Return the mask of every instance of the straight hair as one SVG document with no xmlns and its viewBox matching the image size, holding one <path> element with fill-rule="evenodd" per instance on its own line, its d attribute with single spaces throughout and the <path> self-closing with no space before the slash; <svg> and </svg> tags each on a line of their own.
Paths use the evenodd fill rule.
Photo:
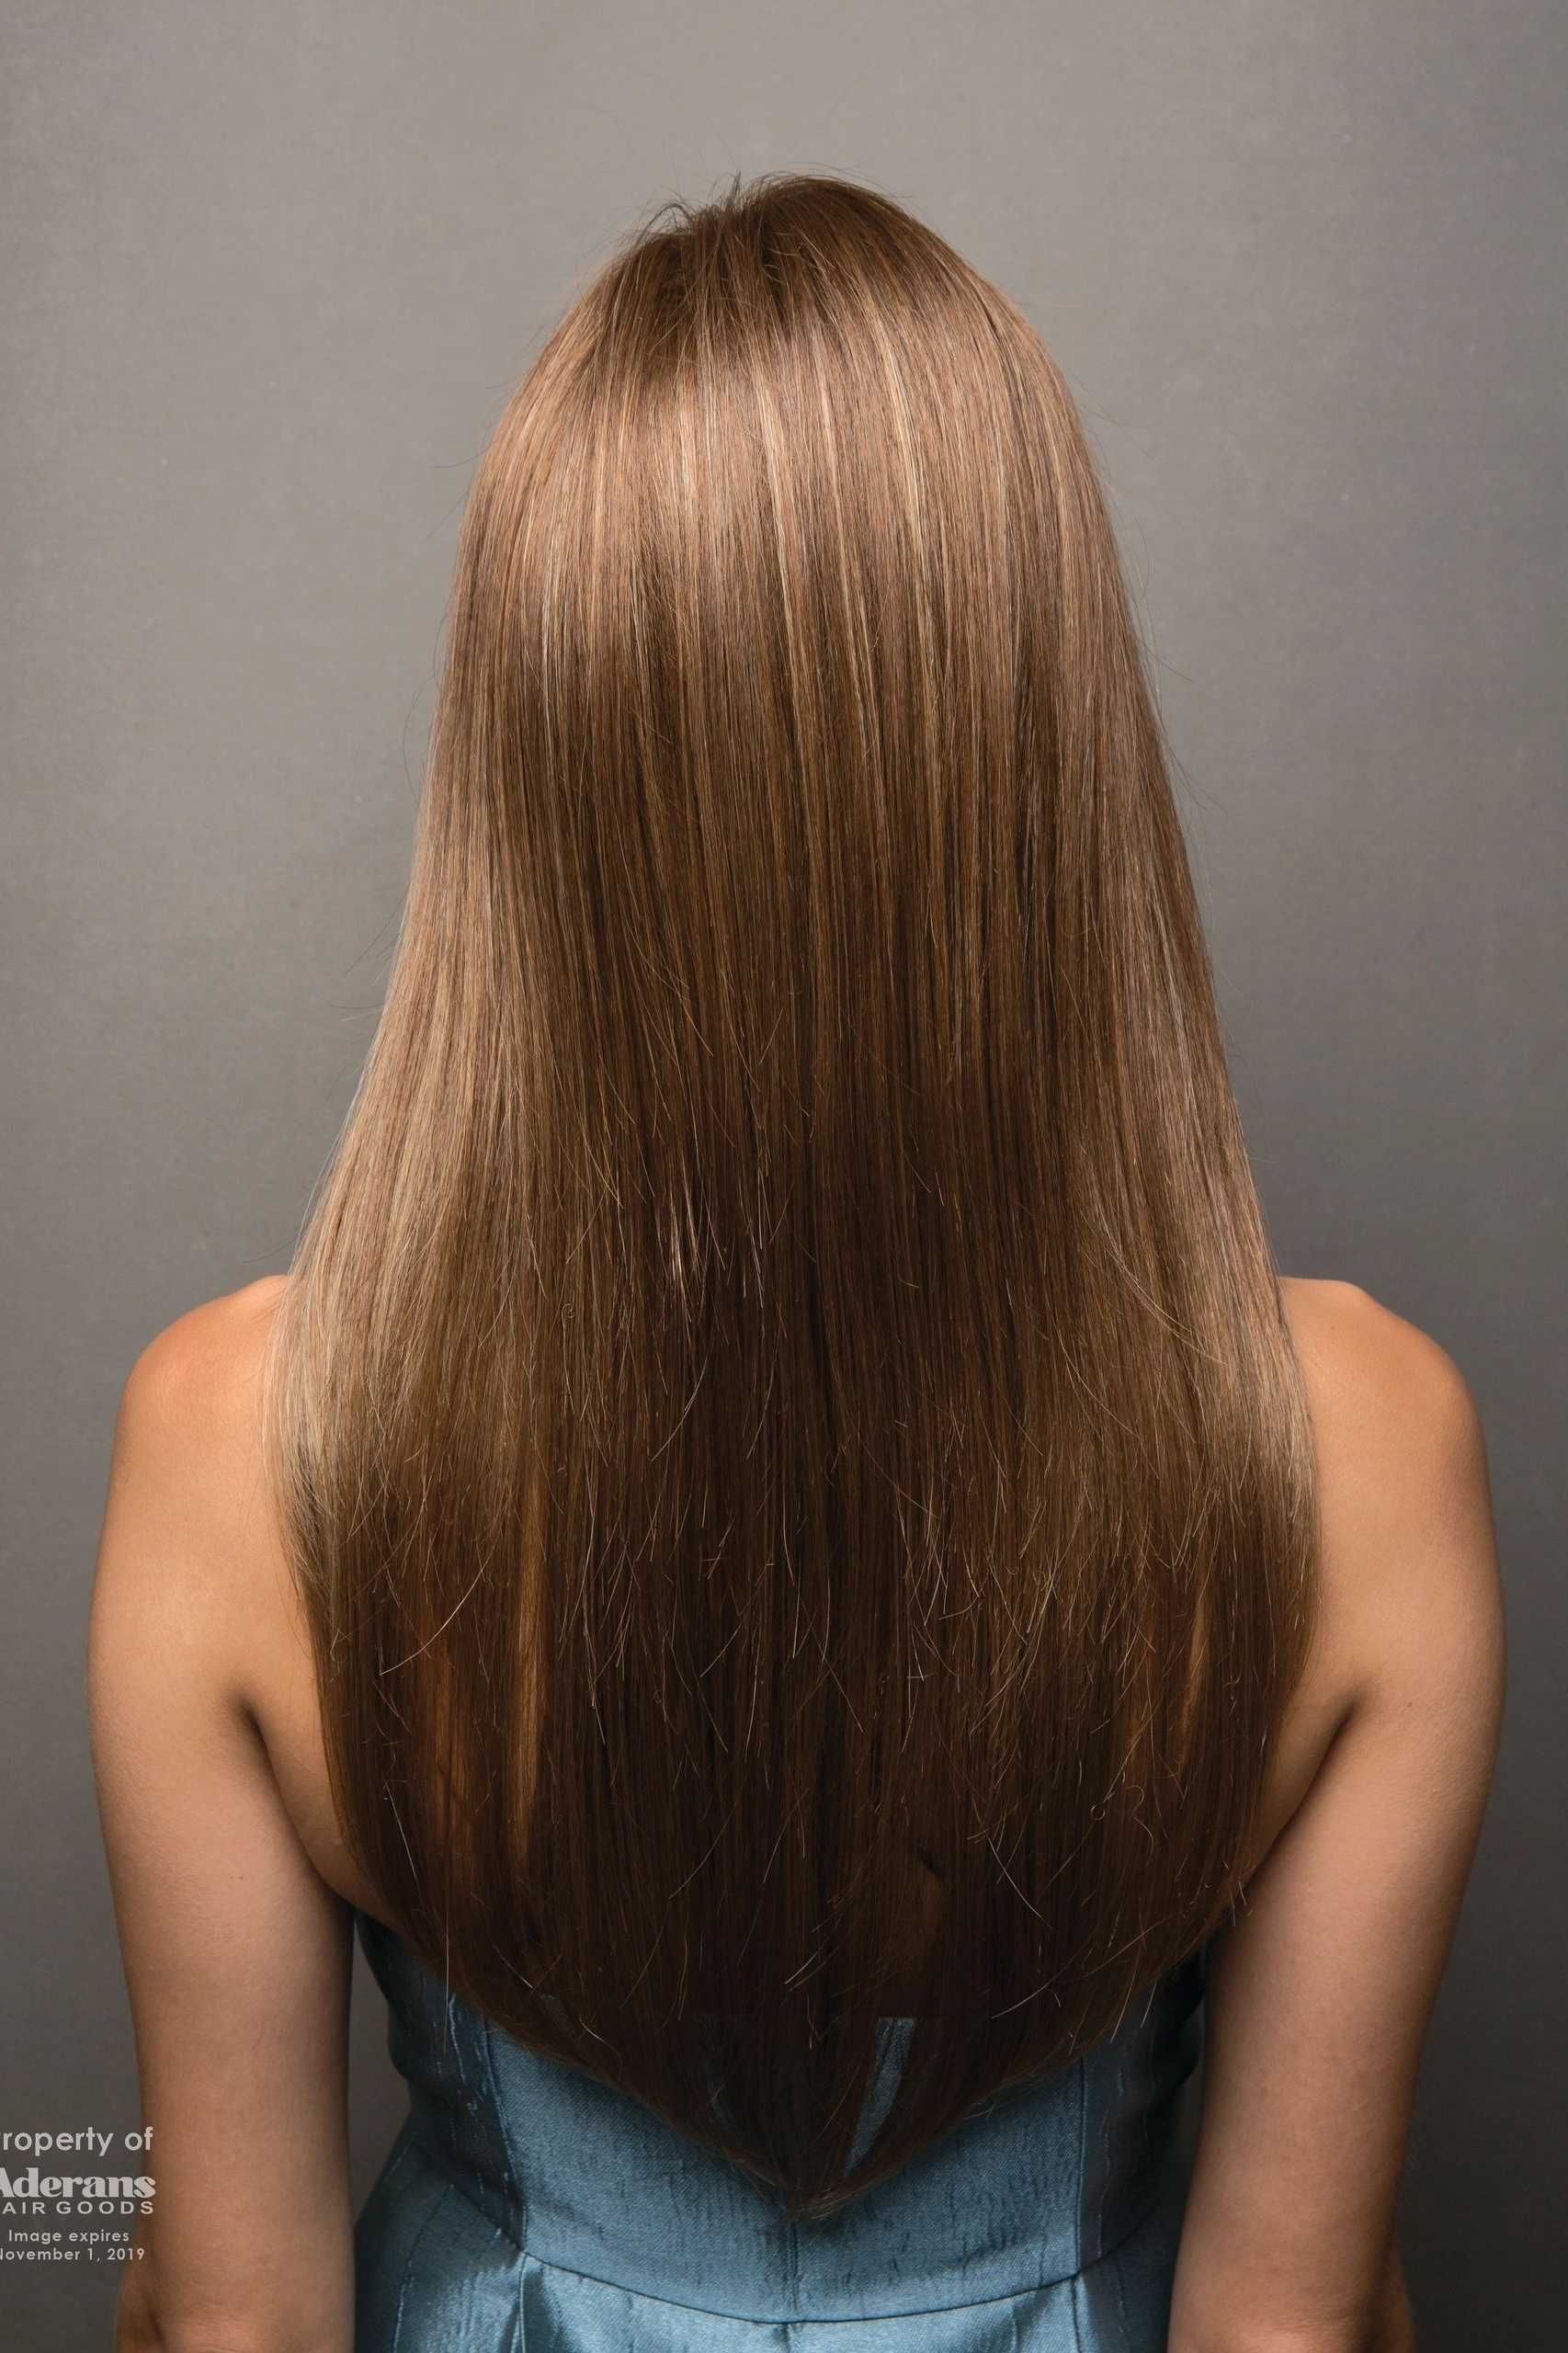
<svg viewBox="0 0 1568 2353">
<path fill-rule="evenodd" d="M 792 2219 L 832 2212 L 1021 2077 L 1068 2064 L 1224 1920 L 1250 1868 L 1266 1767 L 1314 1626 L 1312 1457 L 1301 1385 L 1239 1125 L 1168 765 L 1095 466 L 1064 380 L 1017 307 L 885 194 L 832 176 L 775 174 L 645 219 L 574 301 L 506 403 L 468 497 L 403 919 L 380 1027 L 274 1317 L 267 1371 L 267 1455 L 312 1640 L 327 1760 L 343 1839 L 415 1954 L 522 2044 L 616 2086 L 776 2189 Z M 896 2019 L 906 2021 L 897 2087 L 867 2146 L 857 2138 Z"/>
</svg>

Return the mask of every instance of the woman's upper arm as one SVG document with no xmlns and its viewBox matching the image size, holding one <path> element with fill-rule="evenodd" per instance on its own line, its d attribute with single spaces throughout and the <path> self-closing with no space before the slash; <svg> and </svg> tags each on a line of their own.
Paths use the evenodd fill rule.
<svg viewBox="0 0 1568 2353">
<path fill-rule="evenodd" d="M 235 1671 L 251 1627 L 255 1488 L 247 1470 L 249 1385 L 235 1375 L 240 1294 L 182 1317 L 138 1359 L 120 1403 L 91 1616 L 87 1684 L 94 1764 L 134 2029 L 155 2192 L 143 2260 L 129 2270 L 119 2342 L 242 2353 L 347 2353 L 352 2338 L 352 2274 L 346 2130 L 346 2030 L 350 1958 L 349 1915 L 308 1861 L 283 1807 Z"/>
<path fill-rule="evenodd" d="M 1312 1286 L 1325 1294 L 1297 1323 L 1318 1437 L 1325 1600 L 1335 1642 L 1362 1664 L 1351 1707 L 1306 1797 L 1250 1882 L 1241 1912 L 1210 1946 L 1202 2119 L 1174 2294 L 1171 2353 L 1211 2347 L 1347 2347 L 1381 2346 L 1375 2314 L 1392 2249 L 1393 2213 L 1418 2064 L 1484 1810 L 1502 1713 L 1505 1638 L 1483 1436 L 1466 1384 L 1435 1344 L 1347 1286 Z"/>
</svg>

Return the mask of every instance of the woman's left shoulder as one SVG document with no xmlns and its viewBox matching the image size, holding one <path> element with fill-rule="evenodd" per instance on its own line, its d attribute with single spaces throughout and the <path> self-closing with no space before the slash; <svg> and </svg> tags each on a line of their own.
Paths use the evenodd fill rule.
<svg viewBox="0 0 1568 2353">
<path fill-rule="evenodd" d="M 123 1383 L 114 1428 L 103 1534 L 95 1578 L 93 1655 L 112 1655 L 106 1630 L 156 1622 L 179 1631 L 182 1646 L 233 1662 L 271 1615 L 279 1559 L 276 1525 L 263 1475 L 260 1377 L 266 1340 L 286 1279 L 275 1275 L 198 1304 L 159 1330 L 138 1353 Z"/>
<path fill-rule="evenodd" d="M 254 1389 L 272 1317 L 288 1282 L 286 1276 L 273 1274 L 193 1306 L 165 1325 L 142 1348 L 131 1366 L 121 1393 L 121 1415 L 152 1430 L 165 1430 L 172 1422 L 210 1427 L 242 1405 Z"/>
</svg>

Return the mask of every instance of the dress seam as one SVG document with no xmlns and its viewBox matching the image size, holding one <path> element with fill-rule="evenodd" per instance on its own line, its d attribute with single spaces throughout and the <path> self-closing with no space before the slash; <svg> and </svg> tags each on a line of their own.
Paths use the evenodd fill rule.
<svg viewBox="0 0 1568 2353">
<path fill-rule="evenodd" d="M 527 2255 L 530 2214 L 530 2205 L 517 2156 L 495 2069 L 491 2021 L 484 2012 L 476 2012 L 481 2026 L 483 2054 L 502 2147 L 506 2156 L 512 2206 L 517 2218 L 517 2231 L 508 2233 L 520 2255 Z"/>
<path fill-rule="evenodd" d="M 398 2297 L 393 2320 L 391 2353 L 395 2353 L 402 2337 L 409 2290 L 419 2249 L 437 2215 L 456 2190 L 456 2185 L 448 2179 L 444 2185 L 439 2196 L 432 2201 L 407 2249 L 398 2287 Z"/>
<path fill-rule="evenodd" d="M 1085 2239 L 1085 2214 L 1088 2177 L 1088 2063 L 1086 2056 L 1079 2056 L 1076 2066 L 1079 2093 L 1079 2142 L 1074 2224 L 1074 2270 L 1081 2273 L 1084 2267 Z"/>
<path fill-rule="evenodd" d="M 988 2296 L 965 2298 L 952 2303 L 901 2308 L 892 2312 L 856 2313 L 736 2313 L 689 2302 L 589 2272 L 529 2249 L 527 2261 L 594 2286 L 708 2319 L 733 2320 L 742 2325 L 778 2328 L 803 2325 L 840 2325 L 933 2317 L 1021 2302 L 1052 2289 L 1071 2290 L 1074 2328 L 1079 2345 L 1076 2313 L 1078 2285 L 1086 2273 L 1117 2251 L 1113 2246 L 1091 2265 L 1048 2279 L 1030 2282 Z"/>
<path fill-rule="evenodd" d="M 528 2261 L 605 2289 L 709 2318 L 733 2319 L 744 2325 L 780 2327 L 795 2323 L 840 2323 L 865 2318 L 896 2320 L 960 2312 L 974 2307 L 997 2306 L 1053 2288 L 1072 2288 L 1075 2353 L 1083 2353 L 1077 2283 L 1118 2252 L 1155 2210 L 1170 2159 L 1146 2180 L 1145 2192 L 1128 2223 L 1085 2264 L 1080 2257 L 1070 2270 L 1047 2278 L 1036 2277 L 986 2297 L 962 2297 L 950 2303 L 909 2307 L 872 2315 L 799 2311 L 761 2314 L 728 2313 L 715 2306 L 696 2304 L 573 2266 L 530 2246 L 499 2223 L 443 2154 L 432 2150 L 416 2130 L 411 2132 L 404 2155 L 414 2155 L 432 2165 L 443 2183 L 438 2205 L 454 2196 L 508 2245 L 517 2262 Z M 791 2268 L 788 2291 L 799 2297 L 798 2264 Z M 516 2202 L 527 2221 L 527 2200 L 519 2194 Z M 422 2236 L 432 2217 L 427 2215 L 418 2235 Z"/>
</svg>

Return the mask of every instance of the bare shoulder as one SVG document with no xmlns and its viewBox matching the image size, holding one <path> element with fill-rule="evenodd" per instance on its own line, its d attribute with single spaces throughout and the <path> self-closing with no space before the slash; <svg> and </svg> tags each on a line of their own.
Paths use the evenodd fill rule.
<svg viewBox="0 0 1568 2353">
<path fill-rule="evenodd" d="M 113 1659 L 108 1629 L 119 1629 L 131 1641 L 137 1629 L 158 1625 L 178 1639 L 182 1658 L 202 1654 L 211 1668 L 220 1651 L 237 1661 L 259 1629 L 275 1621 L 283 1587 L 275 1526 L 262 1474 L 259 1379 L 267 1334 L 286 1279 L 271 1276 L 192 1308 L 156 1334 L 140 1351 L 123 1385 L 116 1421 L 104 1527 L 94 1590 L 93 1656 Z"/>
<path fill-rule="evenodd" d="M 193 1307 L 158 1332 L 142 1348 L 131 1367 L 121 1397 L 121 1421 L 133 1423 L 134 1434 L 147 1439 L 182 1436 L 193 1445 L 215 1438 L 233 1416 L 244 1417 L 250 1403 L 271 1317 L 287 1282 L 283 1276 L 270 1276 Z"/>
<path fill-rule="evenodd" d="M 1295 1343 L 1317 1407 L 1375 1421 L 1385 1436 L 1420 1443 L 1424 1436 L 1472 1448 L 1479 1439 L 1478 1419 L 1467 1384 L 1456 1363 L 1435 1339 L 1349 1281 L 1283 1278 L 1281 1286 Z"/>
<path fill-rule="evenodd" d="M 1503 1623 L 1481 1421 L 1465 1379 L 1435 1340 L 1350 1284 L 1289 1281 L 1283 1291 L 1309 1397 L 1317 1469 L 1324 1656 L 1317 1682 L 1346 1701 L 1305 1792 L 1247 1884 L 1244 1903 L 1210 1946 L 1202 2119 L 1173 2294 L 1170 2346 L 1408 2344 L 1408 2313 L 1392 2251 L 1396 2196 L 1423 2043 L 1451 1942 L 1487 1799 L 1502 1708 Z"/>
<path fill-rule="evenodd" d="M 297 1831 L 252 1696 L 286 1637 L 285 1598 L 260 1477 L 258 1373 L 280 1283 L 256 1283 L 184 1313 L 142 1348 L 122 1387 L 89 1620 L 85 1693 L 94 1777 L 134 2028 L 144 2121 L 156 2135 L 158 2195 L 120 2310 L 117 2345 L 347 2347 L 352 2333 L 352 2224 L 344 2127 L 351 1947 L 344 1908 Z"/>
<path fill-rule="evenodd" d="M 1350 1282 L 1286 1279 L 1281 1288 L 1309 1399 L 1316 1454 L 1321 1570 L 1326 1614 L 1344 1657 L 1355 1661 L 1357 1677 L 1420 1677 L 1424 1663 L 1465 1670 L 1485 1678 L 1500 1672 L 1501 1610 L 1484 1434 L 1475 1400 L 1460 1368 L 1435 1339 Z"/>
</svg>

